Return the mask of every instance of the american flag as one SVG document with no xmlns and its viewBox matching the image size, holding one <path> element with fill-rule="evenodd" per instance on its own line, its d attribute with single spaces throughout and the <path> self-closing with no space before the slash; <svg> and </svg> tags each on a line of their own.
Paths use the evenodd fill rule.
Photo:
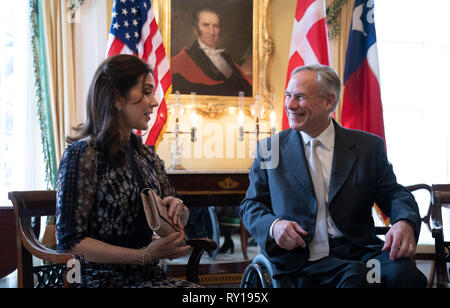
<svg viewBox="0 0 450 308">
<path fill-rule="evenodd" d="M 150 65 L 153 70 L 153 74 L 156 84 L 155 97 L 159 104 L 158 111 L 150 121 L 149 128 L 143 137 L 146 145 L 155 145 L 167 119 L 167 108 L 165 96 L 169 89 L 172 82 L 169 62 L 167 58 L 161 35 L 154 16 L 150 0 L 115 0 L 113 8 L 111 26 L 107 50 L 107 57 L 119 54 L 126 54 L 135 55 Z"/>
<path fill-rule="evenodd" d="M 329 65 L 329 53 L 326 16 L 325 0 L 298 0 L 296 10 L 291 41 L 286 86 L 287 87 L 292 71 L 297 67 L 302 65 L 319 64 Z M 285 111 L 283 114 L 282 129 L 289 129 L 289 122 Z"/>
</svg>

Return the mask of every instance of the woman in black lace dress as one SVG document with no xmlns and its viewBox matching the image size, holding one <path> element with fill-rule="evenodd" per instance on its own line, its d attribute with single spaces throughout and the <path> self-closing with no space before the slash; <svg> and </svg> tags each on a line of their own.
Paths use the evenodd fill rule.
<svg viewBox="0 0 450 308">
<path fill-rule="evenodd" d="M 192 283 L 175 279 L 167 275 L 158 265 L 158 260 L 165 258 L 176 258 L 186 255 L 191 248 L 184 243 L 184 230 L 163 238 L 152 240 L 153 231 L 147 225 L 140 197 L 140 184 L 151 188 L 162 198 L 172 220 L 181 226 L 186 222 L 189 212 L 180 200 L 174 197 L 175 193 L 167 178 L 162 160 L 157 156 L 154 150 L 143 145 L 140 138 L 133 134 L 132 129 L 147 131 L 152 109 L 158 105 L 153 95 L 155 84 L 151 71 L 147 64 L 135 57 L 126 55 L 119 55 L 107 59 L 99 66 L 92 81 L 87 100 L 87 120 L 78 130 L 78 137 L 68 138 L 69 145 L 64 154 L 58 172 L 57 197 L 57 232 L 58 247 L 60 251 L 83 255 L 87 262 L 83 280 L 83 287 L 196 287 Z M 136 171 L 140 172 L 144 182 L 139 184 Z"/>
</svg>

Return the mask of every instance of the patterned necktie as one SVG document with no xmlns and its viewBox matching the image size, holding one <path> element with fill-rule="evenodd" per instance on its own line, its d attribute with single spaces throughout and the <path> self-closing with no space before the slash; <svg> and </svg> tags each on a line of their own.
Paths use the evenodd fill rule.
<svg viewBox="0 0 450 308">
<path fill-rule="evenodd" d="M 320 141 L 316 139 L 311 139 L 310 144 L 310 166 L 311 176 L 314 188 L 317 204 L 317 210 L 315 230 L 312 240 L 310 243 L 310 255 L 309 260 L 312 261 L 317 260 L 329 255 L 328 231 L 327 224 L 327 215 L 325 199 L 325 188 L 322 165 L 316 152 L 316 147 L 319 145 Z"/>
</svg>

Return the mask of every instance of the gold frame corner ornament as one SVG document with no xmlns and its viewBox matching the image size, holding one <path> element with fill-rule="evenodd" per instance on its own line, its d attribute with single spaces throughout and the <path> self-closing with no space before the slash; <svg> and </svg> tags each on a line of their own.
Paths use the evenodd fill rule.
<svg viewBox="0 0 450 308">
<path fill-rule="evenodd" d="M 271 35 L 270 0 L 253 0 L 253 96 L 244 98 L 245 113 L 250 114 L 251 105 L 258 99 L 264 103 L 264 118 L 268 118 L 271 110 L 270 79 L 270 66 L 274 50 L 274 43 Z M 197 95 L 195 101 L 195 106 L 190 106 L 203 116 L 214 118 L 222 116 L 228 113 L 229 107 L 239 107 L 239 96 L 225 96 Z M 152 0 L 155 17 L 158 23 L 167 55 L 170 63 L 171 47 L 171 0 Z M 175 102 L 175 94 L 166 94 L 166 101 L 169 109 Z M 190 102 L 190 95 L 180 95 L 180 101 Z"/>
</svg>

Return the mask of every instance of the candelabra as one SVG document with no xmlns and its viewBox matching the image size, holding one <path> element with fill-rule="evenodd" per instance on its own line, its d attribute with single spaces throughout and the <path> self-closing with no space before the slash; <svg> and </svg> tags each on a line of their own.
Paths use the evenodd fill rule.
<svg viewBox="0 0 450 308">
<path fill-rule="evenodd" d="M 182 165 L 183 150 L 188 151 L 182 148 L 183 143 L 179 141 L 181 135 L 190 134 L 190 141 L 193 143 L 197 142 L 198 129 L 200 122 L 200 117 L 196 112 L 196 94 L 192 92 L 190 97 L 191 103 L 186 105 L 183 104 L 180 99 L 180 93 L 177 91 L 175 95 L 175 101 L 171 106 L 170 111 L 175 120 L 172 131 L 167 131 L 164 133 L 174 135 L 174 140 L 171 158 L 171 164 L 168 170 L 182 170 L 186 169 Z M 265 104 L 260 96 L 256 96 L 255 99 L 254 104 L 250 106 L 250 113 L 255 122 L 255 129 L 247 131 L 244 128 L 244 111 L 245 107 L 244 100 L 244 92 L 239 92 L 238 135 L 237 142 L 243 142 L 246 134 L 255 136 L 257 141 L 259 140 L 261 135 L 274 135 L 276 132 L 276 118 L 273 106 L 273 93 L 270 97 L 270 128 L 267 132 L 265 128 L 261 123 L 265 113 Z M 183 131 L 180 125 L 182 116 L 184 112 L 185 108 L 190 109 L 191 129 L 188 131 Z M 202 135 L 199 135 L 201 140 Z M 253 138 L 250 139 L 253 143 Z M 248 145 L 252 144 L 250 141 Z"/>
<path fill-rule="evenodd" d="M 197 141 L 196 134 L 197 136 L 197 116 L 194 109 L 191 114 L 191 118 L 192 126 L 190 132 L 182 131 L 180 129 L 180 119 L 184 112 L 184 108 L 180 100 L 180 94 L 178 90 L 175 95 L 175 103 L 172 105 L 171 110 L 172 115 L 175 117 L 175 123 L 173 131 L 166 131 L 165 134 L 173 134 L 175 138 L 174 147 L 172 154 L 171 166 L 167 169 L 172 170 L 185 170 L 181 163 L 182 159 L 182 153 L 179 139 L 180 135 L 186 134 L 190 134 L 192 143 Z M 191 103 L 195 104 L 195 93 L 191 93 Z"/>
<path fill-rule="evenodd" d="M 245 134 L 255 134 L 257 140 L 259 140 L 259 136 L 262 134 L 268 135 L 272 135 L 276 133 L 276 117 L 275 112 L 273 106 L 273 94 L 270 95 L 270 102 L 271 110 L 270 117 L 271 127 L 269 132 L 261 131 L 260 126 L 260 119 L 263 117 L 265 109 L 264 105 L 261 101 L 261 97 L 256 95 L 255 99 L 255 103 L 250 107 L 251 114 L 255 119 L 255 131 L 245 131 L 244 126 L 244 92 L 239 92 L 239 103 L 238 126 L 239 134 L 238 139 L 240 142 L 244 141 Z"/>
</svg>

